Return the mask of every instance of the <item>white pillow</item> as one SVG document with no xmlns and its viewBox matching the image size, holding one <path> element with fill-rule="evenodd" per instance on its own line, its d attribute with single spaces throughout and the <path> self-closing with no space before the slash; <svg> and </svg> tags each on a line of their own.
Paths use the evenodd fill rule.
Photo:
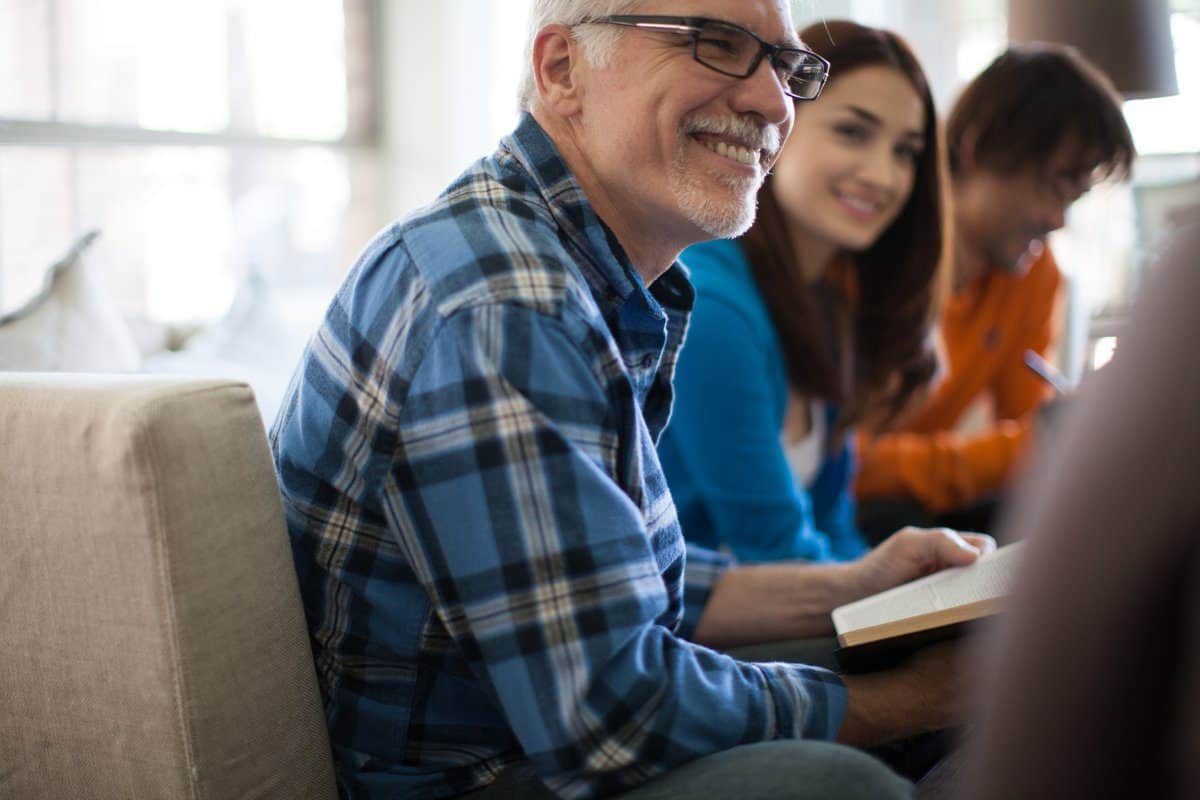
<svg viewBox="0 0 1200 800">
<path fill-rule="evenodd" d="M 83 254 L 99 234 L 94 230 L 84 235 L 48 273 L 42 290 L 24 306 L 0 318 L 0 371 L 135 372 L 140 367 L 140 355 L 130 330 L 100 284 L 88 270 Z"/>
<path fill-rule="evenodd" d="M 155 353 L 144 358 L 142 372 L 184 374 L 198 377 L 227 378 L 246 381 L 252 386 L 266 426 L 271 425 L 308 340 L 317 329 L 337 288 L 336 284 L 317 284 L 301 287 L 269 287 L 259 274 L 252 272 L 241 285 L 231 308 L 223 319 L 191 337 L 181 351 Z"/>
</svg>

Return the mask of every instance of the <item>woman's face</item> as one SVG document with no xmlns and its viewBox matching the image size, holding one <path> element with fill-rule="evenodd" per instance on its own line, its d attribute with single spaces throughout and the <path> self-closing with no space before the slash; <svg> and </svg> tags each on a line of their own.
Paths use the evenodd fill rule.
<svg viewBox="0 0 1200 800">
<path fill-rule="evenodd" d="M 773 192 L 796 235 L 816 238 L 820 243 L 856 252 L 869 248 L 896 218 L 912 193 L 917 163 L 925 145 L 924 107 L 920 97 L 904 74 L 888 66 L 865 66 L 834 78 L 816 102 L 798 104 L 794 129 L 775 168 Z"/>
</svg>

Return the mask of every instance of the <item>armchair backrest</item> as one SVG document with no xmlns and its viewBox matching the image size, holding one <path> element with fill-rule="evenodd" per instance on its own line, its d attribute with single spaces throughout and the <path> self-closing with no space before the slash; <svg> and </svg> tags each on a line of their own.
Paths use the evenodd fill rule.
<svg viewBox="0 0 1200 800">
<path fill-rule="evenodd" d="M 335 798 L 333 771 L 307 633 L 264 430 L 250 388 L 236 382 L 141 376 L 0 373 L 0 796 L 27 798 Z"/>
</svg>

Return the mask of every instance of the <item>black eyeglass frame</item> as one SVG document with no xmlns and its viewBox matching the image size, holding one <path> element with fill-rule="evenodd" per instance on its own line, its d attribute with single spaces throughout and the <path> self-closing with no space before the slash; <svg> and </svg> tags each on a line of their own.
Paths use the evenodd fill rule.
<svg viewBox="0 0 1200 800">
<path fill-rule="evenodd" d="M 814 61 L 821 66 L 821 74 L 812 80 L 816 82 L 816 90 L 809 96 L 801 95 L 791 90 L 787 80 L 780 81 L 785 93 L 797 101 L 810 101 L 818 98 L 828 78 L 831 64 L 825 58 L 807 49 L 773 44 L 766 41 L 748 29 L 728 21 L 703 17 L 684 17 L 653 15 L 611 15 L 584 19 L 578 24 L 608 24 L 692 36 L 692 59 L 705 67 L 726 76 L 744 79 L 754 74 L 765 56 L 777 73 L 780 68 L 780 59 L 782 53 L 794 53 Z M 702 60 L 698 52 L 700 37 L 705 27 L 715 24 L 744 33 L 758 44 L 758 51 L 743 74 L 722 69 Z"/>
</svg>

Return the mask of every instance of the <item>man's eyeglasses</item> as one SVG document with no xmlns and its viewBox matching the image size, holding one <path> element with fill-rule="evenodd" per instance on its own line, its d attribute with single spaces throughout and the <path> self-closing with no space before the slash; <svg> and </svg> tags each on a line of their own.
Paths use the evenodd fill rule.
<svg viewBox="0 0 1200 800">
<path fill-rule="evenodd" d="M 748 30 L 732 23 L 705 18 L 646 15 L 614 15 L 583 20 L 581 24 L 610 24 L 691 36 L 693 58 L 702 65 L 722 74 L 737 78 L 746 78 L 753 74 L 765 56 L 777 75 L 786 93 L 797 100 L 812 100 L 818 97 L 828 77 L 830 65 L 823 57 L 804 49 L 770 44 Z"/>
</svg>

